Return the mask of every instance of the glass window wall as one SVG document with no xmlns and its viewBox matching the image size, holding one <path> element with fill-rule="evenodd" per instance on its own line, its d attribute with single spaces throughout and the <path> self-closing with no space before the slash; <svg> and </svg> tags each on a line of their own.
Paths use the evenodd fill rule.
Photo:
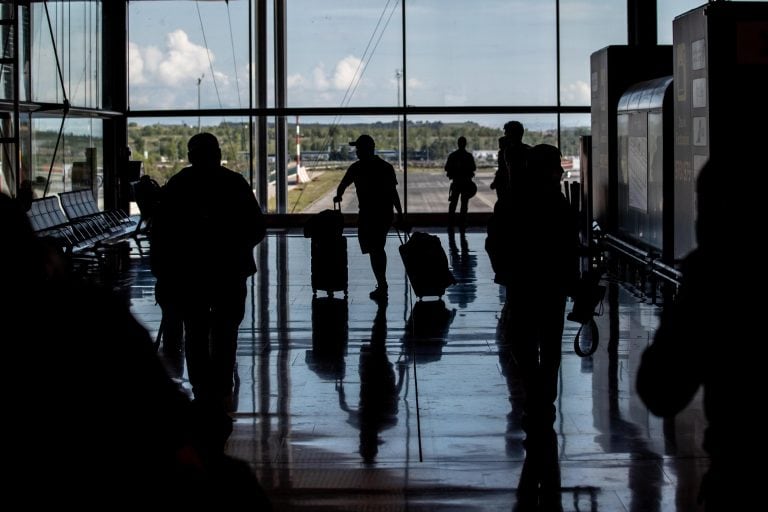
<svg viewBox="0 0 768 512">
<path fill-rule="evenodd" d="M 555 105 L 557 101 L 556 70 L 556 9 L 554 0 L 530 2 L 495 0 L 471 3 L 459 0 L 409 0 L 406 4 L 407 75 L 406 80 L 408 105 L 459 106 L 484 105 Z"/>
<path fill-rule="evenodd" d="M 67 98 L 72 106 L 97 109 L 102 107 L 102 1 L 63 1 L 35 2 L 30 4 L 31 44 L 31 76 L 33 101 L 48 103 L 61 103 Z"/>
<path fill-rule="evenodd" d="M 148 175 L 163 185 L 173 175 L 181 169 L 189 165 L 187 158 L 187 142 L 194 135 L 202 131 L 212 133 L 218 138 L 222 151 L 222 165 L 239 172 L 250 182 L 250 151 L 248 118 L 238 117 L 219 117 L 213 118 L 209 117 L 193 118 L 130 118 L 128 125 L 128 146 L 131 151 L 131 158 L 142 162 L 143 173 Z"/>
<path fill-rule="evenodd" d="M 447 211 L 448 182 L 443 167 L 448 153 L 455 148 L 458 131 L 464 131 L 477 155 L 479 191 L 469 210 L 490 212 L 495 198 L 488 186 L 495 170 L 495 160 L 504 121 L 519 119 L 527 126 L 526 143 L 555 143 L 563 152 L 566 177 L 579 175 L 579 135 L 589 132 L 590 77 L 589 58 L 593 51 L 611 44 L 626 44 L 626 2 L 560 0 L 533 2 L 497 0 L 469 3 L 456 0 L 362 0 L 287 0 L 267 3 L 264 33 L 258 36 L 257 12 L 262 5 L 252 1 L 207 1 L 159 0 L 129 2 L 129 87 L 133 137 L 138 126 L 170 125 L 170 118 L 152 120 L 141 111 L 202 109 L 201 117 L 212 120 L 217 109 L 243 110 L 242 124 L 267 119 L 265 137 L 250 129 L 255 154 L 241 161 L 250 170 L 261 160 L 265 169 L 252 171 L 254 188 L 264 183 L 265 209 L 271 212 L 298 213 L 321 207 L 354 157 L 343 153 L 353 132 L 374 131 L 378 150 L 396 165 L 402 198 L 410 213 Z M 275 48 L 285 52 L 286 109 L 275 105 Z M 257 79 L 266 80 L 267 94 L 266 108 L 248 109 L 247 92 L 257 90 Z M 147 162 L 148 172 L 158 174 L 161 182 L 178 167 Z M 285 19 L 285 44 L 273 40 L 276 20 Z M 285 115 L 285 144 L 277 145 L 276 120 Z M 261 59 L 267 78 L 247 70 Z M 195 132 L 197 119 L 186 119 L 186 131 Z M 284 190 L 288 201 L 274 201 Z M 165 158 L 173 159 L 171 148 L 165 148 Z M 274 12 L 285 7 L 284 18 Z M 558 62 L 558 7 L 560 20 Z M 508 114 L 511 107 L 521 114 Z M 354 204 L 341 205 L 354 211 Z"/>
<path fill-rule="evenodd" d="M 394 71 L 402 67 L 402 22 L 400 2 L 373 0 L 336 0 L 329 2 L 318 2 L 314 0 L 288 0 L 287 5 L 287 67 L 288 107 L 327 107 L 392 106 L 397 104 L 397 81 Z"/>
<path fill-rule="evenodd" d="M 29 177 L 32 183 L 33 194 L 36 198 L 68 191 L 89 188 L 93 190 L 102 206 L 104 193 L 103 186 L 103 121 L 98 119 L 66 118 L 61 131 L 62 117 L 34 117 L 31 124 L 31 158 L 29 164 Z"/>
<path fill-rule="evenodd" d="M 457 148 L 457 137 L 464 136 L 467 140 L 467 150 L 473 154 L 477 168 L 474 179 L 478 189 L 477 194 L 469 202 L 469 212 L 491 212 L 497 199 L 496 192 L 489 187 L 498 169 L 499 138 L 503 135 L 503 126 L 507 121 L 516 120 L 522 123 L 525 129 L 523 142 L 532 145 L 543 143 L 557 145 L 557 115 L 505 115 L 456 115 L 434 116 L 409 116 L 407 123 L 407 197 L 409 213 L 447 213 L 450 182 L 445 173 L 445 163 L 449 154 Z"/>
<path fill-rule="evenodd" d="M 131 110 L 244 108 L 249 107 L 249 1 L 214 1 L 196 2 L 177 0 L 173 1 L 141 1 L 129 3 L 129 41 L 128 45 L 129 103 Z"/>
<path fill-rule="evenodd" d="M 626 2 L 618 2 L 614 0 L 560 0 L 560 101 L 562 105 L 589 106 L 591 101 L 590 84 L 590 56 L 597 50 L 610 45 L 627 45 L 626 23 L 627 17 Z"/>
</svg>

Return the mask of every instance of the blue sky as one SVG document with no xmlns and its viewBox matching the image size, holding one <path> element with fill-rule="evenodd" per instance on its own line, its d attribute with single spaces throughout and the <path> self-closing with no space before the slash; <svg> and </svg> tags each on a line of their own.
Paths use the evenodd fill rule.
<svg viewBox="0 0 768 512">
<path fill-rule="evenodd" d="M 554 0 L 407 0 L 407 103 L 414 105 L 460 106 L 477 105 L 553 105 L 557 103 Z M 196 108 L 198 104 L 198 78 L 201 108 L 248 107 L 248 2 L 244 0 L 216 1 L 130 1 L 130 98 L 132 109 Z M 397 0 L 288 0 L 288 106 L 391 106 L 397 104 L 396 69 L 402 68 L 401 24 L 401 2 Z M 561 102 L 568 105 L 589 105 L 589 54 L 609 44 L 626 44 L 625 0 L 561 0 Z M 693 7 L 688 0 L 663 1 L 659 11 L 666 17 Z"/>
</svg>

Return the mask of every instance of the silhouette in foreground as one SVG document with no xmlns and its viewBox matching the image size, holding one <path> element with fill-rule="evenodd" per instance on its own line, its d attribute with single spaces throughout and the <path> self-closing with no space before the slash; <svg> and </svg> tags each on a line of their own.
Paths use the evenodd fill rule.
<svg viewBox="0 0 768 512">
<path fill-rule="evenodd" d="M 259 205 L 250 186 L 241 174 L 221 166 L 221 150 L 215 135 L 200 132 L 189 139 L 188 156 L 191 164 L 169 179 L 152 221 L 151 270 L 162 286 L 164 301 L 177 307 L 183 319 L 185 334 L 185 350 L 188 373 L 195 400 L 215 411 L 232 407 L 238 328 L 244 315 L 247 278 L 256 272 L 253 249 L 265 236 L 264 219 Z"/>
<path fill-rule="evenodd" d="M 477 185 L 473 182 L 476 166 L 473 155 L 466 150 L 467 141 L 464 136 L 460 136 L 457 140 L 458 149 L 449 154 L 445 166 L 446 175 L 451 181 L 449 192 L 449 226 L 456 225 L 456 208 L 460 199 L 460 209 L 458 225 L 465 226 L 469 200 L 477 193 Z"/>
<path fill-rule="evenodd" d="M 524 135 L 524 126 L 518 121 L 510 121 L 504 124 L 504 136 L 499 138 L 498 167 L 490 188 L 496 191 L 498 201 L 503 202 L 512 200 L 513 189 L 517 188 L 522 194 L 526 193 L 525 187 L 519 183 L 526 166 L 526 151 L 531 147 L 521 141 Z"/>
<path fill-rule="evenodd" d="M 763 253 L 759 249 L 758 205 L 763 203 L 755 187 L 746 186 L 735 174 L 760 167 L 760 162 L 736 154 L 727 161 L 710 159 L 701 170 L 697 182 L 696 249 L 684 259 L 682 284 L 674 301 L 665 305 L 653 342 L 643 354 L 636 381 L 638 394 L 653 414 L 671 418 L 684 409 L 703 386 L 704 411 L 708 424 L 705 432 L 703 446 L 710 456 L 710 467 L 702 482 L 699 497 L 708 512 L 728 510 L 747 510 L 764 501 L 762 472 L 752 469 L 763 434 L 762 422 L 755 421 L 754 410 L 761 402 L 765 387 L 761 357 L 755 357 L 756 345 L 765 337 L 762 317 L 765 313 L 764 300 L 754 298 L 754 283 L 766 283 L 766 273 Z"/>
<path fill-rule="evenodd" d="M 359 206 L 358 227 L 358 238 L 362 254 L 369 254 L 372 269 L 378 286 L 370 294 L 370 298 L 376 301 L 384 301 L 388 299 L 388 284 L 386 278 L 387 259 L 385 250 L 386 238 L 393 221 L 393 206 L 398 215 L 397 223 L 404 226 L 402 209 L 397 187 L 397 182 L 394 169 L 392 165 L 375 155 L 375 141 L 369 135 L 363 134 L 349 144 L 356 148 L 358 160 L 349 167 L 338 186 L 333 202 L 341 202 L 344 191 L 350 185 L 354 183 Z"/>
<path fill-rule="evenodd" d="M 45 509 L 67 505 L 83 509 L 103 509 L 117 498 L 122 507 L 139 508 L 151 503 L 167 507 L 186 507 L 213 500 L 226 506 L 238 504 L 269 511 L 269 504 L 247 463 L 225 456 L 218 439 L 210 439 L 209 422 L 166 373 L 154 349 L 149 333 L 132 315 L 124 299 L 110 290 L 70 274 L 57 248 L 36 237 L 23 211 L 17 202 L 0 193 L 0 230 L 4 250 L 0 251 L 0 269 L 15 269 L 4 277 L 0 306 L 6 321 L 3 334 L 6 363 L 2 376 L 7 394 L 5 404 L 6 461 L 13 470 L 6 473 L 6 488 L 12 493 L 18 489 L 27 507 Z M 43 492 L 29 492 L 30 485 Z"/>
<path fill-rule="evenodd" d="M 560 151 L 554 146 L 542 144 L 534 147 L 528 153 L 525 181 L 528 186 L 524 195 L 499 212 L 497 229 L 501 238 L 524 241 L 524 247 L 506 247 L 498 261 L 505 267 L 499 270 L 501 281 L 508 289 L 504 313 L 505 330 L 504 337 L 510 348 L 522 381 L 525 393 L 523 427 L 528 435 L 550 429 L 555 418 L 555 401 L 557 396 L 566 296 L 578 277 L 578 227 L 572 210 L 560 190 L 560 182 L 563 172 L 560 163 Z"/>
</svg>

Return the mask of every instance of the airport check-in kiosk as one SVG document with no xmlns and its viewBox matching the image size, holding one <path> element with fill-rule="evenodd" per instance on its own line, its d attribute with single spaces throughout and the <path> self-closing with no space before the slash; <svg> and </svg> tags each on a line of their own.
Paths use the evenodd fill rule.
<svg viewBox="0 0 768 512">
<path fill-rule="evenodd" d="M 764 153 L 768 119 L 768 84 L 765 78 L 768 74 L 768 2 L 721 2 L 706 3 L 673 19 L 674 97 L 675 122 L 674 163 L 674 258 L 681 259 L 695 247 L 695 182 L 701 168 L 711 155 L 728 162 L 737 151 Z M 745 186 L 761 186 L 762 177 L 746 178 Z M 734 179 L 743 179 L 751 170 L 734 169 Z"/>
<path fill-rule="evenodd" d="M 618 231 L 644 250 L 660 256 L 667 262 L 671 256 L 671 240 L 665 240 L 665 234 L 671 234 L 672 214 L 674 210 L 672 173 L 673 153 L 673 122 L 672 75 L 641 82 L 629 87 L 618 101 L 617 116 L 618 177 L 617 181 Z"/>
</svg>

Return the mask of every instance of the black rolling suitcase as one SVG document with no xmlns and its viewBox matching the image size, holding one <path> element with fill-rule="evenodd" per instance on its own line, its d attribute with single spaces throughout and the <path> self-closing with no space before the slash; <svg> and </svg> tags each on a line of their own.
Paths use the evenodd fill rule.
<svg viewBox="0 0 768 512">
<path fill-rule="evenodd" d="M 348 289 L 347 239 L 343 235 L 343 219 L 340 209 L 336 209 L 334 204 L 334 210 L 325 210 L 313 216 L 304 227 L 304 236 L 311 239 L 311 280 L 313 295 L 319 290 L 327 292 L 332 295 L 335 291 L 343 291 L 346 297 Z"/>
<path fill-rule="evenodd" d="M 398 247 L 410 282 L 416 296 L 420 299 L 426 296 L 442 297 L 445 293 L 446 288 L 456 282 L 454 277 L 449 268 L 447 256 L 437 236 L 422 232 L 413 232 L 409 237 L 406 233 L 405 243 Z"/>
</svg>

